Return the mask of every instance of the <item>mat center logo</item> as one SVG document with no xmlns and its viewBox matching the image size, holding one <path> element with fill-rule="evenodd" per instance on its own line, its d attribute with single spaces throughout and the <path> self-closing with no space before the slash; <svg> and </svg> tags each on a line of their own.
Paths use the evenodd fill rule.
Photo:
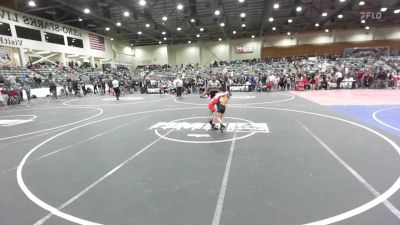
<svg viewBox="0 0 400 225">
<path fill-rule="evenodd" d="M 209 122 L 208 121 L 209 117 L 194 117 L 190 118 L 186 118 L 165 122 L 159 122 L 148 128 L 155 131 L 155 134 L 164 139 L 172 141 L 188 143 L 204 143 L 227 142 L 248 137 L 258 133 L 269 133 L 269 129 L 267 123 L 257 123 L 245 119 L 230 117 L 226 117 L 224 124 L 226 127 L 223 131 L 219 130 L 212 130 Z"/>
</svg>

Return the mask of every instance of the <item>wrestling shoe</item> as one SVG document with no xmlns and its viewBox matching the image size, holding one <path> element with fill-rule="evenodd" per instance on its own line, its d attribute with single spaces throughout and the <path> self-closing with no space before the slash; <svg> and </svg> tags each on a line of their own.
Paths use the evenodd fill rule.
<svg viewBox="0 0 400 225">
<path fill-rule="evenodd" d="M 221 124 L 220 126 L 220 130 L 222 131 L 227 127 L 225 125 Z"/>
</svg>

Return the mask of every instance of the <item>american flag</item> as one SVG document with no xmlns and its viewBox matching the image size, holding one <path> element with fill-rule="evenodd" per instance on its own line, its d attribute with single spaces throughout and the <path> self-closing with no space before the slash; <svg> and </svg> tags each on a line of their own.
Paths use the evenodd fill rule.
<svg viewBox="0 0 400 225">
<path fill-rule="evenodd" d="M 105 51 L 105 45 L 104 38 L 102 37 L 90 34 L 89 33 L 89 37 L 90 47 L 91 49 Z"/>
</svg>

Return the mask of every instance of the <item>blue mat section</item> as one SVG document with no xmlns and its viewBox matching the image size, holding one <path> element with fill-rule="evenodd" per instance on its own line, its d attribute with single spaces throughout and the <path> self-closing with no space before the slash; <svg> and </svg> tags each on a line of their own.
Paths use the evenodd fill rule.
<svg viewBox="0 0 400 225">
<path fill-rule="evenodd" d="M 394 105 L 386 106 L 382 105 L 376 106 L 378 105 L 368 106 L 360 106 L 330 106 L 337 111 L 344 114 L 352 117 L 356 119 L 364 122 L 375 127 L 382 129 L 390 133 L 400 136 L 400 106 L 392 106 Z M 390 126 L 397 128 L 395 129 L 386 126 L 373 119 L 373 113 L 380 110 L 384 110 L 376 114 L 377 119 Z"/>
</svg>

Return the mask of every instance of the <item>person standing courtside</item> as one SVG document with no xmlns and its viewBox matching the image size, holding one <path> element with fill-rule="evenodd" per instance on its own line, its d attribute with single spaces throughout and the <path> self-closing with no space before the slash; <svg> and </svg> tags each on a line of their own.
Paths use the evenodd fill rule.
<svg viewBox="0 0 400 225">
<path fill-rule="evenodd" d="M 221 83 L 217 80 L 215 76 L 212 76 L 211 80 L 209 81 L 208 82 L 208 90 L 210 94 L 210 98 L 212 99 L 219 90 L 221 87 Z"/>
<path fill-rule="evenodd" d="M 182 77 L 178 77 L 175 82 L 176 90 L 177 97 L 182 97 L 183 82 L 181 78 Z"/>
<path fill-rule="evenodd" d="M 114 92 L 116 96 L 117 100 L 119 100 L 120 92 L 119 82 L 115 77 L 112 82 L 112 86 L 114 90 Z"/>
</svg>

